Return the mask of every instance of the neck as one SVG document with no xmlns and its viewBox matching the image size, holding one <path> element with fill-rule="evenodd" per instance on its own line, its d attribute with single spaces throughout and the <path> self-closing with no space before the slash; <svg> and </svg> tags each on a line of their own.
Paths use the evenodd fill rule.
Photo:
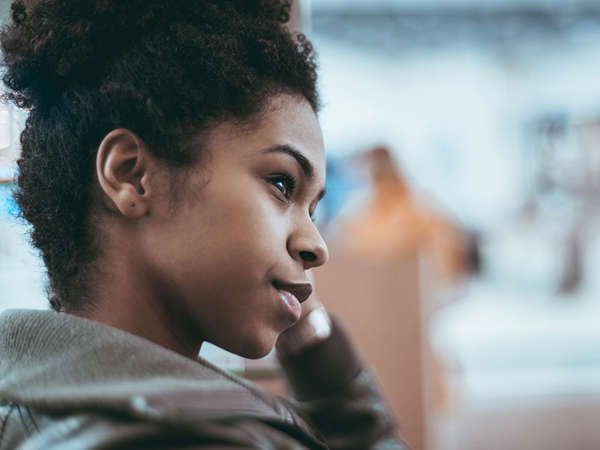
<svg viewBox="0 0 600 450">
<path fill-rule="evenodd" d="M 97 264 L 101 273 L 94 282 L 95 288 L 92 295 L 93 308 L 84 312 L 72 312 L 72 314 L 81 316 L 147 339 L 155 343 L 189 358 L 196 359 L 200 350 L 202 341 L 195 336 L 193 324 L 185 320 L 187 316 L 172 306 L 177 304 L 176 300 L 160 295 L 162 291 L 145 268 L 143 261 L 136 260 L 134 251 L 128 251 L 127 246 L 116 245 L 118 252 L 110 250 L 116 246 L 108 247 Z"/>
</svg>

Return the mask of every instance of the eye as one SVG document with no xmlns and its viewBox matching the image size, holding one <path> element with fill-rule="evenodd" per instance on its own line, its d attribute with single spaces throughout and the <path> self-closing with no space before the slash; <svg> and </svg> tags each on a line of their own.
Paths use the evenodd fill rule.
<svg viewBox="0 0 600 450">
<path fill-rule="evenodd" d="M 286 174 L 281 174 L 274 176 L 269 179 L 270 183 L 274 185 L 281 193 L 288 200 L 292 195 L 294 191 L 295 187 L 295 180 L 290 176 Z"/>
</svg>

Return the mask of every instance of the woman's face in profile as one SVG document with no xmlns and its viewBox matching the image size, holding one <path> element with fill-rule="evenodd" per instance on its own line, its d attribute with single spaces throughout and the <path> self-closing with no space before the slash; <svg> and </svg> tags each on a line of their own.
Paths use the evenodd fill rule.
<svg viewBox="0 0 600 450">
<path fill-rule="evenodd" d="M 209 341 L 227 350 L 250 358 L 261 357 L 270 351 L 278 335 L 297 320 L 297 313 L 284 302 L 276 286 L 308 282 L 306 270 L 323 264 L 328 257 L 327 248 L 311 217 L 323 192 L 325 181 L 325 156 L 321 130 L 316 116 L 309 103 L 298 97 L 281 95 L 273 99 L 261 120 L 251 126 L 225 122 L 215 127 L 203 143 L 204 159 L 189 174 L 175 210 L 169 208 L 167 202 L 155 214 L 152 232 L 146 234 L 144 247 L 148 276 L 171 318 L 185 318 L 186 324 L 176 323 L 200 341 Z"/>
</svg>

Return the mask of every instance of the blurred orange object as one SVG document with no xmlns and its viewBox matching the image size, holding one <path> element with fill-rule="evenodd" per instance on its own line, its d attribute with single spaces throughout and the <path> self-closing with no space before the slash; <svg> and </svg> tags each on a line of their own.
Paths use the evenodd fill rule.
<svg viewBox="0 0 600 450">
<path fill-rule="evenodd" d="M 450 221 L 430 209 L 416 198 L 399 172 L 388 149 L 384 147 L 376 147 L 360 157 L 366 162 L 373 188 L 373 195 L 361 208 L 360 212 L 346 219 L 340 224 L 341 232 L 338 236 L 344 246 L 361 255 L 379 259 L 397 255 L 411 254 L 421 250 L 431 258 L 434 274 L 442 280 L 457 280 L 467 271 L 467 241 L 462 231 Z"/>
</svg>

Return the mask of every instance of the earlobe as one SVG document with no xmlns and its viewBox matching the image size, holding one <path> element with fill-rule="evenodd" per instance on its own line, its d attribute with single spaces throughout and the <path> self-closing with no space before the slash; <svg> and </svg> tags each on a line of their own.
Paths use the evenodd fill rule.
<svg viewBox="0 0 600 450">
<path fill-rule="evenodd" d="M 96 172 L 101 192 L 105 205 L 111 210 L 129 218 L 136 218 L 146 215 L 149 210 L 150 191 L 148 166 L 149 154 L 147 146 L 135 133 L 126 129 L 116 129 L 106 135 L 99 146 L 96 159 Z"/>
</svg>

